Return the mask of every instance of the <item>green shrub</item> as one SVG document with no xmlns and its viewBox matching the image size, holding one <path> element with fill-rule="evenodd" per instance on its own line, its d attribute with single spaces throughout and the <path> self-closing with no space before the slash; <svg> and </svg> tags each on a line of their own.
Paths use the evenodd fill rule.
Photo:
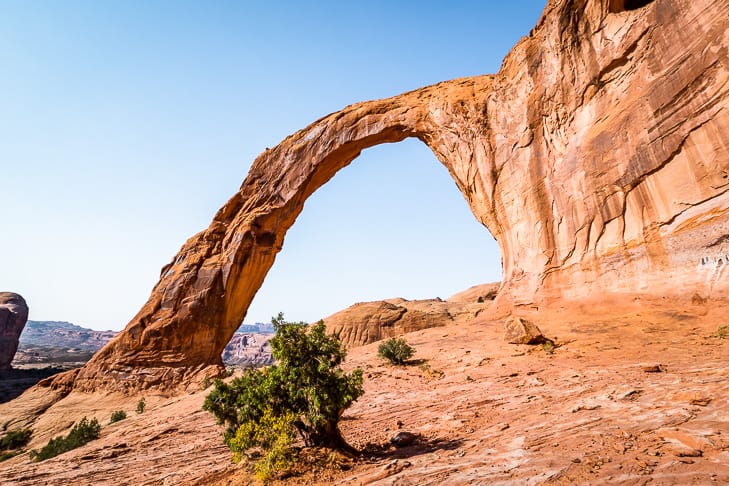
<svg viewBox="0 0 729 486">
<path fill-rule="evenodd" d="M 32 433 L 31 429 L 23 429 L 15 431 L 11 431 L 5 434 L 0 440 L 0 451 L 17 449 L 27 444 L 30 440 Z"/>
<path fill-rule="evenodd" d="M 38 461 L 42 461 L 82 446 L 91 441 L 98 438 L 100 433 L 100 426 L 98 420 L 95 418 L 90 421 L 85 417 L 75 425 L 66 437 L 60 437 L 52 438 L 39 452 L 31 451 L 31 459 Z"/>
<path fill-rule="evenodd" d="M 138 402 L 136 408 L 136 413 L 141 414 L 145 411 L 146 407 L 146 402 L 144 397 L 142 397 Z"/>
<path fill-rule="evenodd" d="M 270 342 L 275 363 L 267 368 L 248 371 L 228 384 L 216 379 L 214 388 L 205 400 L 203 408 L 213 413 L 218 421 L 227 425 L 223 440 L 234 453 L 234 459 L 240 459 L 247 450 L 257 446 L 265 452 L 256 466 L 258 475 L 269 477 L 277 471 L 287 468 L 293 454 L 292 445 L 297 431 L 308 445 L 332 447 L 351 450 L 338 431 L 338 422 L 345 409 L 363 394 L 361 368 L 348 374 L 339 368 L 346 355 L 338 338 L 327 336 L 323 321 L 309 327 L 304 323 L 287 323 L 281 314 L 276 318 L 272 319 L 276 333 Z"/>
<path fill-rule="evenodd" d="M 722 339 L 726 339 L 729 338 L 729 325 L 724 325 L 718 327 L 716 332 L 712 336 L 718 338 Z"/>
<path fill-rule="evenodd" d="M 380 344 L 378 348 L 378 354 L 379 356 L 388 360 L 393 364 L 401 365 L 414 355 L 415 349 L 408 344 L 404 338 L 391 338 Z"/>
<path fill-rule="evenodd" d="M 29 442 L 32 432 L 30 429 L 21 429 L 23 430 L 11 431 L 5 434 L 0 440 L 0 462 L 9 459 L 22 452 L 19 450 Z"/>
<path fill-rule="evenodd" d="M 113 423 L 123 420 L 127 418 L 127 415 L 125 411 L 121 410 L 117 410 L 112 413 L 110 420 L 110 424 Z"/>
<path fill-rule="evenodd" d="M 249 449 L 259 446 L 264 452 L 255 465 L 256 476 L 262 481 L 266 481 L 278 473 L 285 472 L 291 468 L 295 457 L 292 447 L 295 440 L 295 423 L 297 418 L 295 414 L 289 411 L 278 416 L 271 408 L 267 408 L 259 420 L 245 422 L 237 429 L 236 434 L 230 441 L 230 447 L 233 452 L 234 462 L 239 462 Z"/>
</svg>

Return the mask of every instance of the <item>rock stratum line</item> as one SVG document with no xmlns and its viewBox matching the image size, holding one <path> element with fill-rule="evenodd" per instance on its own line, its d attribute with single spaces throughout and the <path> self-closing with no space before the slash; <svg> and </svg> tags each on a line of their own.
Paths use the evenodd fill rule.
<svg viewBox="0 0 729 486">
<path fill-rule="evenodd" d="M 535 28 L 513 48 L 497 74 L 455 79 L 382 100 L 357 103 L 320 119 L 258 156 L 239 190 L 218 212 L 208 228 L 189 239 L 163 271 L 148 301 L 128 325 L 81 370 L 56 378 L 51 385 L 67 389 L 132 391 L 146 388 L 175 389 L 219 371 L 222 350 L 240 324 L 307 198 L 368 147 L 415 137 L 427 145 L 450 173 L 476 217 L 499 242 L 503 265 L 503 281 L 495 305 L 503 314 L 521 306 L 543 306 L 605 294 L 646 294 L 676 298 L 721 298 L 729 287 L 726 272 L 729 255 L 729 4 L 724 0 L 663 0 L 632 2 L 609 0 L 550 0 Z"/>
</svg>

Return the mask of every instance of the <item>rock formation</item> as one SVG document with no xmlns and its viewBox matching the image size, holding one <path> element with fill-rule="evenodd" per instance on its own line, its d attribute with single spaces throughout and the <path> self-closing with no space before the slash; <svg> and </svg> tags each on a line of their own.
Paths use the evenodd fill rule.
<svg viewBox="0 0 729 486">
<path fill-rule="evenodd" d="M 216 372 L 222 350 L 243 318 L 307 198 L 368 147 L 415 137 L 427 145 L 450 172 L 476 217 L 500 243 L 504 278 L 495 304 L 505 312 L 516 306 L 548 306 L 552 301 L 610 294 L 646 294 L 684 298 L 698 292 L 703 298 L 719 298 L 729 287 L 726 271 L 729 254 L 729 68 L 729 3 L 725 0 L 550 0 L 534 30 L 513 48 L 497 74 L 451 80 L 386 99 L 354 104 L 314 122 L 257 157 L 240 189 L 216 214 L 209 228 L 189 239 L 163 271 L 148 301 L 128 325 L 77 374 L 58 378 L 56 386 L 74 385 L 77 389 L 161 387 L 184 383 L 195 374 Z"/>
<path fill-rule="evenodd" d="M 444 326 L 453 323 L 465 323 L 472 319 L 489 304 L 467 304 L 460 302 L 452 302 L 435 299 L 409 301 L 401 298 L 379 301 L 358 303 L 323 320 L 329 333 L 338 335 L 344 346 L 349 348 L 364 345 L 384 339 L 427 328 Z"/>
<path fill-rule="evenodd" d="M 0 371 L 8 370 L 17 350 L 20 336 L 27 321 L 28 315 L 28 307 L 23 297 L 18 294 L 10 292 L 0 292 Z"/>
<path fill-rule="evenodd" d="M 482 303 L 494 300 L 498 294 L 498 290 L 500 286 L 500 283 L 488 283 L 484 284 L 476 285 L 450 296 L 447 300 L 449 302 L 474 303 Z"/>
</svg>

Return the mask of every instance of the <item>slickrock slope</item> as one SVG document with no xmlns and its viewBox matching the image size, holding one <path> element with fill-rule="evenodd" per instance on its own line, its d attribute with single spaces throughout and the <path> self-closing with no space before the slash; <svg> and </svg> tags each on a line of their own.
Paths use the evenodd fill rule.
<svg viewBox="0 0 729 486">
<path fill-rule="evenodd" d="M 362 484 L 383 485 L 579 485 L 696 485 L 729 484 L 729 338 L 714 337 L 719 326 L 728 324 L 729 305 L 702 303 L 676 306 L 671 299 L 621 301 L 591 301 L 577 307 L 522 313 L 561 345 L 550 355 L 539 346 L 509 345 L 503 341 L 503 321 L 480 320 L 419 331 L 404 336 L 416 349 L 420 363 L 397 368 L 377 357 L 377 343 L 349 350 L 346 367 L 363 367 L 365 393 L 345 414 L 341 430 L 348 441 L 365 452 L 357 461 L 334 461 L 313 466 L 306 475 L 273 484 L 302 485 Z M 147 409 L 141 416 L 134 412 L 137 397 L 75 392 L 53 405 L 35 422 L 31 448 L 38 449 L 54 436 L 67 432 L 74 419 L 96 416 L 102 424 L 101 438 L 81 448 L 40 463 L 30 462 L 26 454 L 0 463 L 3 486 L 81 485 L 239 485 L 256 483 L 243 464 L 232 464 L 230 451 L 222 443 L 222 427 L 215 425 L 213 416 L 201 410 L 204 392 L 165 399 L 156 392 L 146 393 Z M 39 410 L 48 403 L 44 390 L 34 389 L 14 403 L 0 404 L 0 427 L 21 428 L 20 418 L 8 425 L 6 419 L 32 400 Z M 396 449 L 388 442 L 400 429 L 421 435 L 411 447 Z M 122 409 L 130 416 L 109 426 L 111 412 Z M 332 467 L 339 462 L 348 470 Z"/>
<path fill-rule="evenodd" d="M 4 371 L 11 368 L 11 363 L 17 350 L 20 336 L 26 323 L 28 316 L 28 307 L 23 297 L 18 294 L 10 292 L 0 292 L 0 371 Z"/>
<path fill-rule="evenodd" d="M 259 155 L 238 192 L 216 214 L 209 228 L 191 238 L 164 269 L 148 301 L 123 331 L 75 375 L 64 375 L 54 385 L 81 390 L 106 389 L 132 392 L 149 387 L 175 388 L 220 371 L 220 353 L 241 321 L 307 198 L 366 148 L 415 136 L 429 147 L 449 171 L 477 219 L 487 227 L 501 246 L 504 280 L 495 306 L 505 313 L 516 307 L 548 306 L 566 299 L 579 300 L 608 293 L 665 296 L 685 300 L 697 292 L 703 298 L 721 298 L 729 288 L 726 271 L 729 254 L 729 165 L 729 3 L 724 0 L 662 0 L 623 3 L 614 0 L 550 0 L 533 32 L 514 47 L 497 74 L 452 80 L 382 100 L 358 103 L 318 120 Z"/>
<path fill-rule="evenodd" d="M 465 323 L 473 319 L 481 312 L 488 308 L 490 304 L 451 302 L 435 299 L 409 301 L 401 298 L 379 301 L 358 303 L 342 311 L 336 313 L 324 319 L 328 333 L 338 335 L 344 346 L 348 348 L 364 345 L 388 338 L 419 330 L 451 324 Z"/>
</svg>

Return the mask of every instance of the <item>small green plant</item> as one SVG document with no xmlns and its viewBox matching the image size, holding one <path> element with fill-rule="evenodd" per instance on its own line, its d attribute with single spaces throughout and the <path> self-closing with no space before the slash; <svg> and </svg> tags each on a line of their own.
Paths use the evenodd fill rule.
<svg viewBox="0 0 729 486">
<path fill-rule="evenodd" d="M 0 440 L 0 451 L 7 450 L 17 449 L 27 444 L 30 440 L 32 433 L 31 429 L 22 429 L 15 431 L 11 431 L 5 434 Z"/>
<path fill-rule="evenodd" d="M 127 415 L 125 411 L 121 410 L 117 410 L 112 413 L 111 416 L 110 420 L 110 424 L 123 420 L 127 418 Z"/>
<path fill-rule="evenodd" d="M 139 414 L 145 413 L 144 412 L 146 408 L 146 402 L 144 397 L 142 397 L 138 402 L 136 408 L 136 412 Z"/>
<path fill-rule="evenodd" d="M 729 325 L 722 325 L 724 326 L 719 326 L 716 331 L 712 336 L 721 339 L 725 339 L 729 338 Z"/>
<path fill-rule="evenodd" d="M 280 473 L 285 473 L 292 467 L 295 457 L 292 446 L 295 440 L 295 424 L 297 417 L 293 412 L 286 412 L 282 414 L 276 414 L 270 407 L 265 410 L 258 421 L 251 420 L 244 423 L 237 429 L 236 434 L 230 441 L 230 447 L 233 452 L 233 462 L 238 462 L 245 456 L 248 451 L 257 446 L 264 452 L 254 466 L 255 474 L 261 481 L 265 481 Z"/>
<path fill-rule="evenodd" d="M 422 363 L 419 368 L 423 376 L 430 378 L 437 379 L 441 378 L 445 375 L 441 370 L 433 369 L 429 363 Z"/>
<path fill-rule="evenodd" d="M 98 438 L 100 433 L 100 424 L 95 417 L 89 422 L 85 416 L 75 425 L 66 437 L 59 436 L 51 439 L 39 452 L 31 451 L 31 459 L 38 461 L 42 461 L 82 446 L 91 441 Z"/>
<path fill-rule="evenodd" d="M 546 339 L 541 343 L 541 347 L 544 352 L 551 355 L 557 347 L 554 341 L 550 339 Z"/>
<path fill-rule="evenodd" d="M 203 408 L 214 414 L 219 423 L 225 423 L 224 442 L 232 449 L 235 461 L 244 457 L 259 458 L 255 466 L 256 474 L 261 478 L 269 478 L 290 468 L 295 458 L 293 444 L 297 431 L 307 445 L 351 450 L 339 431 L 338 424 L 343 412 L 363 393 L 361 368 L 347 374 L 339 367 L 347 354 L 336 336 L 328 336 L 323 321 L 311 326 L 301 323 L 285 322 L 282 313 L 272 320 L 276 333 L 270 342 L 275 363 L 267 368 L 249 370 L 229 383 L 217 379 L 211 393 L 206 397 Z M 254 454 L 259 447 L 262 454 Z"/>
<path fill-rule="evenodd" d="M 0 462 L 11 458 L 20 453 L 20 449 L 28 443 L 32 434 L 31 429 L 21 429 L 23 430 L 11 431 L 5 434 L 0 440 Z"/>
<path fill-rule="evenodd" d="M 414 355 L 415 349 L 408 344 L 404 338 L 391 338 L 390 339 L 380 344 L 378 348 L 378 355 L 383 358 L 388 360 L 393 364 L 401 365 Z"/>
</svg>

